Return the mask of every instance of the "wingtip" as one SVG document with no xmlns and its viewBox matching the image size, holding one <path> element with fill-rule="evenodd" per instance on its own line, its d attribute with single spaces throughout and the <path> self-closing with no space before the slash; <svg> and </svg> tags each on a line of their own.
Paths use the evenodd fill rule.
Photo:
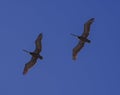
<svg viewBox="0 0 120 95">
<path fill-rule="evenodd" d="M 43 35 L 42 31 L 39 35 L 39 38 L 40 36 L 42 40 Z"/>
<path fill-rule="evenodd" d="M 23 75 L 26 75 L 28 71 L 23 71 Z"/>
<path fill-rule="evenodd" d="M 42 31 L 39 35 L 43 35 Z"/>
<path fill-rule="evenodd" d="M 96 19 L 94 18 L 89 19 L 92 21 L 93 21 Z"/>
<path fill-rule="evenodd" d="M 28 71 L 28 70 L 25 65 L 23 72 L 23 75 L 26 75 Z"/>
<path fill-rule="evenodd" d="M 77 58 L 75 57 L 71 58 L 75 61 Z"/>
</svg>

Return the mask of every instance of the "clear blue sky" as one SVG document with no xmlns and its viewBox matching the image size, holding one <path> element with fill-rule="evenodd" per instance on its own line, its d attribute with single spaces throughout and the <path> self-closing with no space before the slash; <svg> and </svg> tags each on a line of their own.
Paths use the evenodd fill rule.
<svg viewBox="0 0 120 95">
<path fill-rule="evenodd" d="M 118 0 L 63 0 L 0 0 L 0 62 L 0 95 L 120 95 L 120 1 Z M 78 56 L 78 60 L 74 61 L 72 59 L 72 48 L 77 44 L 78 40 L 71 36 L 70 33 L 72 33 L 80 35 L 83 31 L 83 24 L 92 17 L 96 18 L 94 22 L 91 27 L 91 32 L 89 38 L 92 41 L 91 44 L 85 44 L 85 46 L 79 54 Z M 25 64 L 30 60 L 31 56 L 23 52 L 22 49 L 33 51 L 35 47 L 34 42 L 39 33 L 43 32 L 43 39 L 42 41 L 43 45 L 43 49 L 40 55 L 43 55 L 44 59 L 43 61 L 39 60 L 35 66 L 30 70 L 26 76 L 22 76 L 23 69 Z"/>
</svg>

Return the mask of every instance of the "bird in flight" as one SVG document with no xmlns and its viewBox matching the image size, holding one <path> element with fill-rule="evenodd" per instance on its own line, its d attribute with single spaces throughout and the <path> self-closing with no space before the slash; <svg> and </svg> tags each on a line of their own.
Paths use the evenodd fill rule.
<svg viewBox="0 0 120 95">
<path fill-rule="evenodd" d="M 27 53 L 28 53 L 32 56 L 31 60 L 27 63 L 26 63 L 23 71 L 23 75 L 27 74 L 28 70 L 36 64 L 38 58 L 42 60 L 43 58 L 44 57 L 39 54 L 40 53 L 42 49 L 42 45 L 41 41 L 43 37 L 42 33 L 40 33 L 35 41 L 36 48 L 35 49 L 33 52 L 30 52 L 26 50 L 22 50 Z"/>
<path fill-rule="evenodd" d="M 70 34 L 78 38 L 79 40 L 78 44 L 73 48 L 72 54 L 73 60 L 76 60 L 77 59 L 77 55 L 80 50 L 85 46 L 83 45 L 87 42 L 88 43 L 92 42 L 88 39 L 87 38 L 88 36 L 90 31 L 90 27 L 94 20 L 94 18 L 92 18 L 88 20 L 84 25 L 84 31 L 81 36 L 76 35 L 74 34 Z"/>
</svg>

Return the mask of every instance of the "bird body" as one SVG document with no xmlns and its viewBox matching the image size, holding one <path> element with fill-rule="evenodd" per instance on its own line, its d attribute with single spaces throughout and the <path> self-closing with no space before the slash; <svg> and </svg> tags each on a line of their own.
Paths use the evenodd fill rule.
<svg viewBox="0 0 120 95">
<path fill-rule="evenodd" d="M 28 53 L 32 56 L 31 60 L 27 63 L 25 65 L 23 72 L 24 76 L 28 71 L 28 70 L 36 64 L 38 58 L 42 60 L 43 58 L 39 53 L 41 52 L 42 48 L 42 43 L 41 42 L 42 38 L 42 34 L 41 32 L 35 41 L 36 48 L 35 49 L 33 52 L 30 52 L 26 50 L 22 50 L 27 53 Z"/>
<path fill-rule="evenodd" d="M 90 43 L 92 41 L 82 36 L 79 36 L 71 33 L 71 35 L 77 37 L 79 40 Z"/>
<path fill-rule="evenodd" d="M 89 43 L 92 42 L 88 39 L 84 37 L 80 36 L 78 37 L 81 41 Z"/>
<path fill-rule="evenodd" d="M 84 45 L 86 42 L 89 43 L 92 41 L 87 38 L 89 34 L 90 30 L 90 27 L 94 20 L 94 18 L 92 18 L 88 20 L 84 25 L 84 31 L 82 35 L 80 36 L 74 34 L 70 34 L 78 38 L 79 40 L 78 44 L 73 48 L 73 53 L 72 54 L 73 60 L 76 60 L 77 59 L 77 55 L 80 50 L 84 47 Z"/>
<path fill-rule="evenodd" d="M 36 58 L 43 59 L 43 57 L 41 55 L 34 52 L 31 52 L 27 51 L 27 54 L 28 52 L 31 56 Z M 22 50 L 25 51 L 27 50 Z"/>
</svg>

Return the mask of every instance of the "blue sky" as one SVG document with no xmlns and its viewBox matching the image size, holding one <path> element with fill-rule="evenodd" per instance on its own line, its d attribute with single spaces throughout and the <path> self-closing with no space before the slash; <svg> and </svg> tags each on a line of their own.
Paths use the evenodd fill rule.
<svg viewBox="0 0 120 95">
<path fill-rule="evenodd" d="M 97 0 L 36 0 L 1 0 L 0 3 L 0 51 L 1 60 L 0 69 L 0 95 L 120 95 L 120 49 L 120 27 L 120 11 L 119 13 L 120 5 L 120 0 L 103 0 L 105 1 Z M 91 26 L 91 30 L 89 38 L 92 42 L 89 44 L 85 44 L 85 46 L 78 55 L 78 59 L 75 61 L 72 60 L 72 50 L 74 46 L 78 43 L 78 40 L 71 36 L 70 33 L 78 34 L 78 35 L 82 34 L 83 30 L 83 24 L 92 17 L 95 17 L 95 22 Z M 43 39 L 42 41 L 43 45 L 43 49 L 41 53 L 45 60 L 38 60 L 36 65 L 30 70 L 26 76 L 22 76 L 23 69 L 25 64 L 30 60 L 31 56 L 23 52 L 22 49 L 33 51 L 35 47 L 34 42 L 39 33 L 43 32 Z"/>
</svg>

